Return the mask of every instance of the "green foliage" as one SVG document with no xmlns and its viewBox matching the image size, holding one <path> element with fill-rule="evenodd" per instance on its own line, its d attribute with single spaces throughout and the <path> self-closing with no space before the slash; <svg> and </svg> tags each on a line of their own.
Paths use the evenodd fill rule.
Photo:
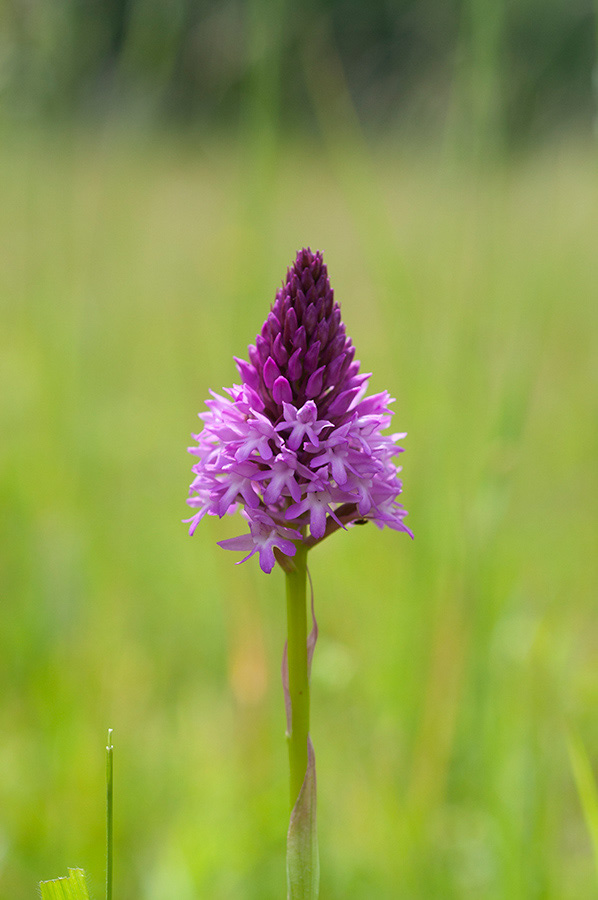
<svg viewBox="0 0 598 900">
<path fill-rule="evenodd" d="M 568 744 L 571 764 L 589 835 L 590 835 L 596 868 L 598 873 L 598 789 L 587 752 L 578 734 L 570 733 Z"/>
<path fill-rule="evenodd" d="M 69 875 L 55 880 L 39 882 L 40 891 L 42 900 L 89 900 L 89 894 L 87 888 L 84 870 L 72 868 L 68 870 Z"/>
<path fill-rule="evenodd" d="M 565 721 L 582 734 L 592 765 L 598 760 L 595 512 L 598 502 L 596 239 L 598 210 L 595 149 L 563 143 L 540 154 L 482 171 L 421 147 L 368 146 L 330 120 L 326 150 L 290 143 L 257 178 L 254 160 L 239 141 L 180 143 L 103 134 L 5 135 L 0 150 L 0 423 L 0 848 L 2 897 L 29 897 L 40 877 L 80 860 L 95 896 L 102 896 L 104 769 L 100 748 L 107 723 L 119 737 L 114 896 L 146 900 L 279 900 L 284 882 L 287 774 L 280 664 L 285 626 L 283 573 L 266 576 L 251 562 L 239 567 L 215 542 L 241 532 L 234 519 L 203 522 L 192 540 L 182 524 L 192 459 L 184 452 L 209 389 L 231 384 L 236 375 L 231 356 L 244 354 L 297 247 L 307 243 L 324 249 L 336 295 L 372 388 L 396 395 L 396 428 L 405 428 L 404 495 L 416 541 L 366 526 L 335 535 L 310 555 L 320 636 L 312 668 L 312 736 L 317 749 L 321 895 L 329 900 L 470 900 L 590 900 L 595 894 L 594 865 L 565 747 Z"/>
<path fill-rule="evenodd" d="M 453 118 L 473 142 L 507 144 L 558 130 L 573 121 L 588 133 L 596 109 L 591 79 L 596 55 L 595 9 L 584 0 L 519 0 L 515 3 L 474 0 L 404 0 L 392 4 L 381 0 L 296 0 L 230 0 L 216 5 L 188 0 L 84 3 L 56 0 L 51 3 L 0 6 L 3 56 L 0 114 L 43 120 L 107 118 L 192 125 L 209 122 L 213 129 L 232 125 L 254 108 L 266 123 L 303 133 L 314 126 L 314 102 L 309 82 L 316 81 L 322 91 L 330 64 L 344 73 L 361 120 L 376 129 L 399 125 L 420 134 L 435 133 Z"/>
</svg>

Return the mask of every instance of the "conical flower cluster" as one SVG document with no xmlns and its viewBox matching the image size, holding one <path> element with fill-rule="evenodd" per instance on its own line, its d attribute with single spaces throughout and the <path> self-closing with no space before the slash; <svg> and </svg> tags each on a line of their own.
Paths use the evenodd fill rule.
<svg viewBox="0 0 598 900">
<path fill-rule="evenodd" d="M 197 457 L 188 503 L 196 512 L 189 521 L 191 535 L 204 514 L 222 516 L 240 507 L 249 527 L 249 533 L 219 543 L 226 549 L 247 551 L 246 559 L 258 552 L 261 568 L 270 573 L 275 563 L 274 548 L 287 556 L 295 555 L 297 540 L 313 545 L 334 529 L 367 520 L 410 533 L 403 521 L 406 513 L 396 499 L 403 489 L 393 460 L 401 450 L 395 443 L 405 434 L 382 435 L 392 419 L 388 392 L 364 397 L 369 374 L 360 374 L 352 342 L 347 336 L 321 254 L 305 248 L 299 252 L 254 345 L 248 347 L 249 360 L 235 359 L 242 383 L 207 401 L 208 411 L 199 415 L 205 425 L 188 451 Z"/>
</svg>

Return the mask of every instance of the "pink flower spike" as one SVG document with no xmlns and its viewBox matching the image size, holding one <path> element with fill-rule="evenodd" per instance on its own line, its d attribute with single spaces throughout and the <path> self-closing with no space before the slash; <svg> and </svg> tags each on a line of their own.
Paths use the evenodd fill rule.
<svg viewBox="0 0 598 900">
<path fill-rule="evenodd" d="M 241 382 L 225 389 L 222 395 L 212 391 L 200 416 L 204 428 L 194 436 L 192 478 L 188 504 L 194 514 L 187 520 L 191 534 L 205 515 L 224 517 L 240 508 L 249 523 L 249 533 L 221 543 L 228 549 L 246 551 L 245 559 L 258 553 L 263 571 L 272 571 L 275 549 L 292 556 L 296 540 L 312 545 L 334 530 L 332 523 L 344 527 L 352 518 L 346 507 L 375 524 L 409 532 L 403 522 L 406 512 L 397 500 L 403 488 L 394 459 L 403 450 L 398 444 L 404 433 L 386 434 L 393 415 L 389 407 L 393 400 L 386 391 L 365 397 L 369 375 L 362 372 L 336 302 L 321 253 L 305 249 L 298 253 L 253 344 L 248 345 L 248 359 L 235 358 Z"/>
</svg>

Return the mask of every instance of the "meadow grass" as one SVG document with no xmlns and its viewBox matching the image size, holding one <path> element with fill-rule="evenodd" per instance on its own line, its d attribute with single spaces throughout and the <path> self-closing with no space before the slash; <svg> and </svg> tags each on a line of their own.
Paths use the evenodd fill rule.
<svg viewBox="0 0 598 900">
<path fill-rule="evenodd" d="M 598 210 L 595 149 L 563 144 L 486 170 L 411 148 L 292 144 L 272 153 L 262 170 L 237 142 L 68 134 L 9 137 L 0 151 L 1 328 L 0 333 L 0 592 L 0 897 L 34 897 L 36 883 L 82 865 L 98 898 L 104 877 L 104 738 L 108 725 L 115 730 L 115 896 L 143 900 L 270 900 L 283 894 L 287 789 L 284 713 L 279 675 L 284 629 L 283 574 L 263 575 L 254 561 L 240 567 L 214 542 L 241 532 L 237 520 L 203 522 L 192 540 L 182 524 L 192 459 L 185 452 L 207 393 L 237 379 L 232 360 L 252 341 L 297 247 L 324 249 L 336 295 L 372 388 L 396 396 L 396 428 L 405 428 L 404 499 L 416 540 L 367 525 L 333 537 L 310 555 L 320 633 L 314 661 L 312 728 L 318 767 L 322 898 L 330 899 L 584 900 L 597 895 L 592 849 L 568 756 L 568 727 L 580 735 L 591 762 L 598 758 L 596 575 L 598 308 L 596 301 Z"/>
</svg>

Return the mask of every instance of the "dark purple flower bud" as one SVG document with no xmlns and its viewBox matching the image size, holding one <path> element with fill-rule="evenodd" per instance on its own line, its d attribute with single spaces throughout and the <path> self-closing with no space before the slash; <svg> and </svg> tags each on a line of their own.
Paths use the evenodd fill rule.
<svg viewBox="0 0 598 900">
<path fill-rule="evenodd" d="M 298 287 L 294 298 L 293 307 L 296 312 L 297 316 L 300 320 L 304 319 L 305 310 L 306 304 L 306 298 L 304 292 Z"/>
<path fill-rule="evenodd" d="M 292 338 L 292 344 L 294 348 L 300 349 L 304 354 L 307 349 L 307 339 L 305 326 L 302 323 L 296 330 Z"/>
<path fill-rule="evenodd" d="M 287 347 L 291 344 L 292 338 L 296 331 L 298 326 L 296 313 L 294 307 L 290 307 L 286 314 L 284 322 L 284 330 L 283 334 L 285 343 Z"/>
<path fill-rule="evenodd" d="M 303 353 L 302 349 L 297 349 L 290 357 L 286 371 L 290 381 L 297 381 L 301 376 L 303 372 L 303 368 L 301 360 Z"/>
<path fill-rule="evenodd" d="M 314 372 L 317 366 L 320 350 L 320 341 L 316 340 L 311 345 L 309 349 L 305 354 L 304 369 L 307 374 L 310 374 Z"/>
<path fill-rule="evenodd" d="M 324 381 L 325 366 L 322 366 L 310 375 L 305 386 L 305 395 L 310 399 L 314 399 L 321 394 Z"/>
<path fill-rule="evenodd" d="M 256 346 L 259 354 L 259 358 L 263 364 L 266 362 L 269 356 L 270 348 L 270 342 L 267 336 L 265 337 L 260 334 L 256 338 Z M 267 332 L 267 327 L 263 329 Z"/>
<path fill-rule="evenodd" d="M 255 366 L 245 360 L 235 357 L 234 360 L 237 366 L 237 368 L 241 377 L 244 382 L 254 388 L 257 388 L 259 384 L 259 378 Z"/>
<path fill-rule="evenodd" d="M 315 338 L 319 341 L 322 346 L 327 344 L 328 340 L 329 328 L 329 323 L 327 318 L 324 318 L 319 322 Z"/>
<path fill-rule="evenodd" d="M 281 374 L 279 369 L 272 357 L 268 357 L 263 368 L 263 377 L 265 386 L 270 389 L 272 388 L 275 381 Z"/>
<path fill-rule="evenodd" d="M 292 389 L 287 379 L 281 375 L 274 382 L 272 390 L 272 394 L 274 401 L 278 404 L 290 403 L 292 400 Z"/>
<path fill-rule="evenodd" d="M 282 334 L 278 333 L 275 338 L 272 349 L 275 360 L 280 367 L 288 361 L 289 355 L 287 350 L 282 341 Z"/>
<path fill-rule="evenodd" d="M 312 302 L 307 308 L 303 317 L 303 321 L 308 335 L 312 335 L 313 332 L 318 320 L 318 311 L 314 302 Z M 315 290 L 313 292 L 315 295 Z"/>
<path fill-rule="evenodd" d="M 255 345 L 248 345 L 248 353 L 250 361 L 256 371 L 256 375 L 261 366 L 261 363 L 259 353 Z"/>
</svg>

